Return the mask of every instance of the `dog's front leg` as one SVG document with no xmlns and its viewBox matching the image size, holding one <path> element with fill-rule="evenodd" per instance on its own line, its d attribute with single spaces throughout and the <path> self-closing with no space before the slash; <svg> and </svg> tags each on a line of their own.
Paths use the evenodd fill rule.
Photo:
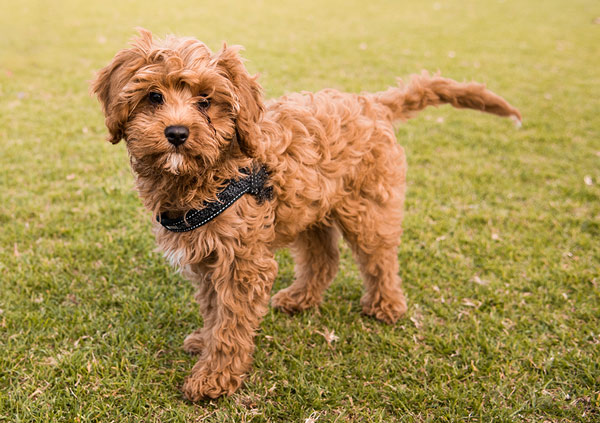
<svg viewBox="0 0 600 423">
<path fill-rule="evenodd" d="M 239 388 L 246 373 L 250 369 L 254 347 L 254 337 L 260 323 L 268 308 L 269 296 L 272 284 L 277 272 L 277 264 L 271 251 L 262 243 L 248 244 L 241 247 L 238 243 L 233 249 L 223 248 L 223 256 L 218 256 L 216 262 L 210 266 L 210 281 L 213 292 L 210 316 L 204 316 L 205 325 L 203 329 L 205 344 L 201 355 L 184 384 L 183 389 L 185 396 L 192 401 L 232 394 Z M 232 258 L 228 252 L 234 251 Z"/>
</svg>

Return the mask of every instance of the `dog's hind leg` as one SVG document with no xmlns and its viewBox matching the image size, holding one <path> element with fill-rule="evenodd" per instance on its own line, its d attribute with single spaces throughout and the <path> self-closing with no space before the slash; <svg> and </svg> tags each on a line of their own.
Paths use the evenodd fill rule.
<svg viewBox="0 0 600 423">
<path fill-rule="evenodd" d="M 357 199 L 350 207 L 355 213 L 342 213 L 337 217 L 344 236 L 351 248 L 357 261 L 364 280 L 365 293 L 361 299 L 362 309 L 364 313 L 387 323 L 393 323 L 406 312 L 406 302 L 401 287 L 401 280 L 398 274 L 399 268 L 397 253 L 397 248 L 400 242 L 403 200 L 403 191 L 402 195 L 383 204 L 364 198 Z"/>
<path fill-rule="evenodd" d="M 339 260 L 339 253 L 338 242 L 340 234 L 336 227 L 320 225 L 302 232 L 292 246 L 291 251 L 296 263 L 295 272 L 296 277 L 293 284 L 274 295 L 271 300 L 273 307 L 288 313 L 298 312 L 318 305 L 322 300 L 322 296 L 324 291 L 335 277 L 338 270 Z"/>
</svg>

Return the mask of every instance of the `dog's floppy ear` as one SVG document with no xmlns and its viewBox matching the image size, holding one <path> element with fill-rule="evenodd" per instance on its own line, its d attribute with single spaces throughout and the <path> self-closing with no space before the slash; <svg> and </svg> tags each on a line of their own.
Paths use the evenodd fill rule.
<svg viewBox="0 0 600 423">
<path fill-rule="evenodd" d="M 223 44 L 223 48 L 217 53 L 215 58 L 219 69 L 233 84 L 235 96 L 235 101 L 234 110 L 236 114 L 236 126 L 237 138 L 241 151 L 249 157 L 256 157 L 257 150 L 260 146 L 260 129 L 258 123 L 262 117 L 264 110 L 262 91 L 261 85 L 257 82 L 258 76 L 251 76 L 246 69 L 239 54 L 242 47 L 238 46 L 227 47 Z"/>
<path fill-rule="evenodd" d="M 124 127 L 130 112 L 130 106 L 126 100 L 120 94 L 125 86 L 130 80 L 135 73 L 145 62 L 143 51 L 145 46 L 149 47 L 152 42 L 152 36 L 150 32 L 140 28 L 140 37 L 134 41 L 132 48 L 123 50 L 117 53 L 111 62 L 97 73 L 95 80 L 91 83 L 91 90 L 98 98 L 102 105 L 105 116 L 105 123 L 109 131 L 109 141 L 116 145 L 124 136 Z"/>
</svg>

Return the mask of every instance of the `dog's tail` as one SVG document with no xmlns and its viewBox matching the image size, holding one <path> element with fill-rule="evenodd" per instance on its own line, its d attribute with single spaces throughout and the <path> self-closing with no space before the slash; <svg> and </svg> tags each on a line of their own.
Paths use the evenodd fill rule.
<svg viewBox="0 0 600 423">
<path fill-rule="evenodd" d="M 413 75 L 410 83 L 406 85 L 399 81 L 399 87 L 392 87 L 385 91 L 374 94 L 376 101 L 386 106 L 391 111 L 393 120 L 405 120 L 414 116 L 420 111 L 429 106 L 437 106 L 443 104 L 449 104 L 456 108 L 469 108 L 513 119 L 519 128 L 521 124 L 521 113 L 501 97 L 486 89 L 485 85 L 477 83 L 460 83 L 451 79 L 443 78 L 437 75 L 431 77 L 426 71 L 420 75 Z"/>
</svg>

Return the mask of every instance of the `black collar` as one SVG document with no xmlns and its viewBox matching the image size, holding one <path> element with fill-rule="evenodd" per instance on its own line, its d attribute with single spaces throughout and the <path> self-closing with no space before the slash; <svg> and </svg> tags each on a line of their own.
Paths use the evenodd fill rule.
<svg viewBox="0 0 600 423">
<path fill-rule="evenodd" d="M 266 187 L 265 184 L 267 180 L 268 174 L 264 166 L 260 168 L 253 170 L 246 168 L 241 170 L 242 173 L 249 176 L 238 180 L 230 180 L 228 184 L 222 191 L 217 194 L 218 201 L 205 202 L 202 209 L 192 209 L 186 212 L 184 216 L 179 218 L 170 219 L 161 214 L 157 215 L 157 221 L 168 230 L 174 232 L 185 232 L 193 230 L 207 223 L 219 215 L 245 194 L 248 193 L 256 197 L 259 202 L 272 199 L 272 187 Z"/>
</svg>

